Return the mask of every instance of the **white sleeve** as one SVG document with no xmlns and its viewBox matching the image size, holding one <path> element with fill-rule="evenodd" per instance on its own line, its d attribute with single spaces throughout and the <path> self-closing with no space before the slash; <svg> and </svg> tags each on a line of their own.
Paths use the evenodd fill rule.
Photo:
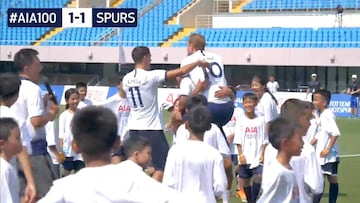
<svg viewBox="0 0 360 203">
<path fill-rule="evenodd" d="M 46 137 L 47 145 L 50 146 L 56 146 L 56 137 L 55 126 L 55 122 L 53 121 L 49 121 L 45 126 L 46 133 Z"/>
<path fill-rule="evenodd" d="M 259 119 L 261 120 L 260 131 L 260 136 L 262 139 L 262 145 L 267 144 L 269 143 L 268 136 L 265 132 L 265 123 L 264 119 Z"/>
<path fill-rule="evenodd" d="M 0 189 L 1 194 L 0 197 L 1 203 L 12 203 L 17 200 L 13 200 L 12 197 L 10 186 L 10 184 L 9 186 L 11 180 L 9 170 L 5 170 L 2 168 L 0 179 L 1 186 Z M 1 161 L 3 161 L 2 159 Z"/>
<path fill-rule="evenodd" d="M 177 129 L 176 134 L 175 143 L 178 143 L 180 141 L 188 140 L 189 136 L 189 132 L 188 131 L 185 127 L 185 124 L 183 124 Z"/>
<path fill-rule="evenodd" d="M 30 119 L 32 117 L 41 116 L 45 114 L 44 102 L 43 99 L 40 88 L 35 92 L 30 94 L 27 94 L 27 100 L 26 98 L 27 107 Z"/>
<path fill-rule="evenodd" d="M 164 81 L 165 81 L 166 77 L 166 70 L 151 70 L 153 71 L 149 71 L 151 72 L 152 80 L 156 83 L 160 83 Z"/>
<path fill-rule="evenodd" d="M 242 123 L 241 124 L 242 120 L 241 122 L 242 119 L 237 119 L 236 121 L 235 128 L 235 132 L 234 139 L 233 143 L 236 144 L 240 144 L 240 145 L 242 144 L 242 140 L 244 136 L 243 134 Z"/>
<path fill-rule="evenodd" d="M 215 163 L 213 171 L 214 172 L 213 177 L 214 178 L 213 183 L 213 188 L 215 196 L 220 197 L 221 197 L 224 192 L 226 191 L 227 187 L 227 178 L 225 172 L 223 160 L 224 159 L 220 156 L 219 155 Z"/>
<path fill-rule="evenodd" d="M 230 155 L 230 150 L 228 145 L 225 139 L 223 134 L 217 125 L 212 125 L 216 132 L 216 136 L 218 147 L 218 151 L 223 155 Z"/>
<path fill-rule="evenodd" d="M 275 108 L 275 109 L 277 108 L 276 105 L 271 96 L 269 93 L 264 93 L 269 95 L 265 98 L 269 101 L 264 102 L 263 109 L 263 115 L 265 119 L 265 123 L 267 123 L 273 120 L 276 116 L 277 115 L 273 115 L 272 109 Z"/>
<path fill-rule="evenodd" d="M 317 159 L 315 150 L 305 159 L 304 174 L 304 181 L 307 186 L 309 186 L 310 189 L 313 194 L 319 194 L 323 192 L 324 186 L 324 178 L 321 167 Z"/>
<path fill-rule="evenodd" d="M 190 93 L 191 93 L 193 89 L 192 88 L 192 82 L 189 77 L 185 77 L 181 80 L 179 90 L 179 95 L 190 95 Z"/>
<path fill-rule="evenodd" d="M 60 190 L 62 189 L 56 186 L 58 185 L 53 185 L 50 189 L 48 193 L 41 199 L 37 202 L 40 203 L 64 203 L 66 202 L 63 197 L 63 190 Z"/>
<path fill-rule="evenodd" d="M 277 81 L 275 81 L 276 87 L 278 90 L 279 86 L 279 85 Z"/>
<path fill-rule="evenodd" d="M 67 112 L 64 112 L 60 115 L 59 120 L 59 138 L 64 139 L 65 135 L 66 124 L 65 123 L 66 119 L 64 118 L 66 117 L 65 114 Z"/>
<path fill-rule="evenodd" d="M 176 146 L 172 146 L 169 151 L 167 156 L 166 161 L 162 183 L 167 186 L 171 188 L 173 188 L 175 187 L 176 179 L 174 176 L 175 160 Z"/>
<path fill-rule="evenodd" d="M 325 128 L 328 133 L 332 136 L 340 136 L 340 132 L 336 123 L 335 116 L 332 112 L 328 111 L 329 112 L 326 116 L 327 121 L 326 126 Z"/>
</svg>

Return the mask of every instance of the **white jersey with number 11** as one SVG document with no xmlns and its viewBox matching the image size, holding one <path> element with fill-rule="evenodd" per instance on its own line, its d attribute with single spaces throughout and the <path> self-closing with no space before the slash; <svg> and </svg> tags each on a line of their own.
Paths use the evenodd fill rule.
<svg viewBox="0 0 360 203">
<path fill-rule="evenodd" d="M 131 107 L 128 123 L 128 130 L 161 130 L 162 126 L 160 116 L 158 105 L 158 101 L 157 97 L 159 84 L 165 80 L 166 74 L 166 70 L 155 70 L 149 71 L 141 69 L 134 69 L 134 70 L 125 75 L 123 79 L 123 85 L 129 102 Z"/>
</svg>

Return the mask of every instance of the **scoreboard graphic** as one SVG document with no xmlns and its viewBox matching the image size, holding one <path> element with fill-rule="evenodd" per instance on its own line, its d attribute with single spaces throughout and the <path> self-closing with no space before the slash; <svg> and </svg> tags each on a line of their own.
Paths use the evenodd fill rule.
<svg viewBox="0 0 360 203">
<path fill-rule="evenodd" d="M 10 8 L 7 10 L 8 18 L 8 27 L 59 27 L 68 28 L 101 27 L 137 27 L 137 9 L 131 8 L 58 8 L 48 9 Z"/>
</svg>

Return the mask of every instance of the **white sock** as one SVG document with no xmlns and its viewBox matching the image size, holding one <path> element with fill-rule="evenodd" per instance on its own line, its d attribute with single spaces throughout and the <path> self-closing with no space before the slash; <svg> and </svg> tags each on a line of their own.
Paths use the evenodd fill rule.
<svg viewBox="0 0 360 203">
<path fill-rule="evenodd" d="M 230 190 L 226 190 L 226 192 L 225 190 L 222 196 L 222 203 L 229 203 L 230 195 Z"/>
</svg>

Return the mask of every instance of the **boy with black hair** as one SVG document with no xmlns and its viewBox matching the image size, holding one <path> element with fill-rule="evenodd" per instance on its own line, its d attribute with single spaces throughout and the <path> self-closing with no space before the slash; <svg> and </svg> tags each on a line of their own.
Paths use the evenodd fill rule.
<svg viewBox="0 0 360 203">
<path fill-rule="evenodd" d="M 261 187 L 261 183 L 265 148 L 268 143 L 268 139 L 265 133 L 265 121 L 264 117 L 255 114 L 255 108 L 257 104 L 258 100 L 257 96 L 253 93 L 245 93 L 243 96 L 243 101 L 244 115 L 236 121 L 234 142 L 237 146 L 239 157 L 239 162 L 238 175 L 243 181 L 243 185 L 246 196 L 247 202 L 251 203 L 255 203 Z"/>
<path fill-rule="evenodd" d="M 103 107 L 90 106 L 79 110 L 74 116 L 72 121 L 73 123 L 72 131 L 74 139 L 73 144 L 73 149 L 82 154 L 86 167 L 81 170 L 77 173 L 68 176 L 55 181 L 49 192 L 38 202 L 92 202 L 104 197 L 109 198 L 106 200 L 117 200 L 113 193 L 112 195 L 113 190 L 109 190 L 105 181 L 113 180 L 112 176 L 115 166 L 110 164 L 110 155 L 113 148 L 119 146 L 119 140 L 117 134 L 117 121 L 115 115 L 109 110 Z M 92 182 L 88 182 L 89 178 L 91 178 Z"/>
<path fill-rule="evenodd" d="M 32 151 L 29 134 L 28 135 L 25 123 L 20 123 L 17 119 L 15 114 L 11 108 L 10 108 L 18 99 L 21 82 L 18 76 L 14 74 L 9 73 L 5 73 L 0 75 L 0 117 L 9 117 L 14 119 L 18 123 L 21 133 L 21 138 L 23 149 L 17 156 L 17 157 L 22 168 L 23 173 L 25 176 L 27 183 L 24 193 L 24 201 L 34 201 L 36 197 L 36 190 L 33 176 L 31 166 L 29 159 L 29 155 Z M 10 161 L 14 167 L 18 168 L 15 158 Z"/>
<path fill-rule="evenodd" d="M 339 187 L 337 177 L 339 160 L 338 137 L 340 136 L 340 132 L 336 123 L 336 118 L 333 112 L 328 107 L 331 98 L 331 94 L 328 90 L 322 89 L 314 92 L 313 104 L 320 114 L 318 130 L 315 136 L 309 144 L 316 145 L 316 153 L 318 157 L 323 173 L 327 178 L 330 184 L 329 191 L 329 202 L 331 203 L 336 202 L 338 195 Z M 322 194 L 315 197 L 314 202 L 320 202 Z"/>
<path fill-rule="evenodd" d="M 18 179 L 17 172 L 10 162 L 11 159 L 22 151 L 22 145 L 20 135 L 20 130 L 18 125 L 16 121 L 12 118 L 0 118 L 0 181 L 1 185 L 0 190 L 0 202 L 4 203 L 8 202 L 12 202 L 16 203 L 20 202 L 19 191 L 19 184 Z"/>
<path fill-rule="evenodd" d="M 87 95 L 87 84 L 83 82 L 77 82 L 75 85 L 75 87 L 79 93 L 80 95 L 80 101 L 78 107 L 80 109 L 84 107 L 93 105 L 92 101 L 90 100 L 85 98 Z"/>
<path fill-rule="evenodd" d="M 221 197 L 226 190 L 227 186 L 227 181 L 223 163 L 223 159 L 218 150 L 217 150 L 203 142 L 205 132 L 211 128 L 211 114 L 206 106 L 199 105 L 192 108 L 190 111 L 189 117 L 185 124 L 190 133 L 189 140 L 177 143 L 171 147 L 167 159 L 164 176 L 163 183 L 164 184 L 188 196 L 192 196 L 193 202 L 202 203 L 216 203 L 216 197 Z"/>
<path fill-rule="evenodd" d="M 280 117 L 269 123 L 269 140 L 271 144 L 278 152 L 276 159 L 271 159 L 268 165 L 264 167 L 263 171 L 262 186 L 263 191 L 261 196 L 257 202 L 261 203 L 274 202 L 298 202 L 298 191 L 294 172 L 290 164 L 290 159 L 294 156 L 299 156 L 303 145 L 302 134 L 299 127 L 284 118 Z"/>
<path fill-rule="evenodd" d="M 215 123 L 211 123 L 211 128 L 205 132 L 204 138 L 204 142 L 217 149 L 224 158 L 224 165 L 228 180 L 229 185 L 228 186 L 228 190 L 224 192 L 223 197 L 223 203 L 228 202 L 233 177 L 232 164 L 230 154 L 230 150 L 225 138 L 220 129 Z M 207 107 L 208 102 L 204 95 L 194 95 L 188 97 L 185 106 L 185 110 L 184 119 L 186 120 L 190 113 L 191 109 L 197 106 L 203 106 Z M 176 142 L 181 142 L 189 139 L 190 133 L 185 124 L 182 124 L 178 129 L 176 133 Z"/>
<path fill-rule="evenodd" d="M 299 190 L 299 197 L 300 203 L 305 203 L 312 202 L 314 197 L 322 192 L 324 184 L 324 179 L 322 174 L 320 165 L 318 163 L 316 154 L 314 148 L 308 142 L 304 141 L 303 149 L 302 150 L 300 156 L 293 157 L 290 162 L 290 164 L 294 170 Z M 280 116 L 290 121 L 299 125 L 302 131 L 303 137 L 303 141 L 310 127 L 310 122 L 313 116 L 313 106 L 311 102 L 304 101 L 297 99 L 289 99 L 285 101 L 281 108 L 281 114 Z"/>
<path fill-rule="evenodd" d="M 130 137 L 125 141 L 123 145 L 125 156 L 127 159 L 137 164 L 143 168 L 144 169 L 145 169 L 149 166 L 151 159 L 151 142 L 146 137 L 138 136 L 133 136 L 131 137 Z"/>
</svg>

